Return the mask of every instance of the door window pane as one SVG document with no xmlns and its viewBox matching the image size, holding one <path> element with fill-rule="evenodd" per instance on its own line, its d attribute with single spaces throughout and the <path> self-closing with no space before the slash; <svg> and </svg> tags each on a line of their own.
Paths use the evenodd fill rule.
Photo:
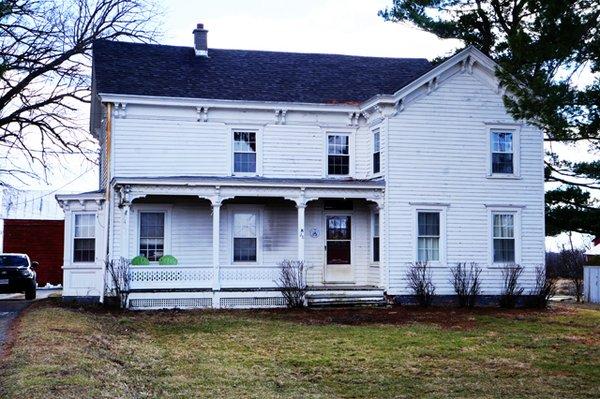
<svg viewBox="0 0 600 399">
<path fill-rule="evenodd" d="M 328 216 L 326 220 L 327 224 L 327 230 L 326 234 L 327 240 L 327 264 L 351 264 L 351 216 Z"/>
<path fill-rule="evenodd" d="M 146 257 L 151 261 L 158 261 L 164 254 L 164 224 L 165 214 L 162 212 L 140 212 L 140 229 L 139 254 Z"/>
</svg>

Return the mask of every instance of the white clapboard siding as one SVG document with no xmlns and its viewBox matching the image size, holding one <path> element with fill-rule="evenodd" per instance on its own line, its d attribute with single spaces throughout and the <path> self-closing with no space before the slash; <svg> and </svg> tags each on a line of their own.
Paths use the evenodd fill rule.
<svg viewBox="0 0 600 399">
<path fill-rule="evenodd" d="M 520 133 L 520 179 L 487 179 L 488 145 L 486 122 L 515 123 L 505 110 L 500 96 L 475 76 L 466 74 L 459 74 L 442 83 L 436 91 L 417 100 L 389 121 L 389 153 L 387 180 L 387 201 L 389 224 L 389 293 L 394 294 L 408 294 L 405 278 L 407 264 L 414 259 L 414 213 L 410 203 L 448 203 L 446 244 L 448 265 L 434 273 L 439 293 L 451 293 L 447 267 L 460 261 L 477 262 L 484 270 L 484 292 L 492 294 L 498 292 L 501 282 L 500 271 L 487 266 L 489 247 L 488 211 L 484 204 L 522 205 L 522 238 L 521 243 L 522 263 L 526 270 L 523 281 L 529 285 L 535 266 L 544 263 L 543 155 L 541 134 L 537 129 L 524 125 Z"/>
<path fill-rule="evenodd" d="M 162 176 L 228 175 L 228 144 L 229 130 L 223 124 L 203 123 L 163 119 L 155 120 L 147 120 L 134 118 L 128 119 L 114 119 L 114 132 L 113 136 L 114 152 L 114 173 L 117 177 L 140 176 L 147 176 L 151 177 Z"/>
<path fill-rule="evenodd" d="M 323 174 L 324 163 L 323 158 L 325 142 L 324 133 L 318 126 L 267 125 L 263 131 L 262 145 L 263 173 L 264 177 L 294 177 L 321 178 Z"/>
</svg>

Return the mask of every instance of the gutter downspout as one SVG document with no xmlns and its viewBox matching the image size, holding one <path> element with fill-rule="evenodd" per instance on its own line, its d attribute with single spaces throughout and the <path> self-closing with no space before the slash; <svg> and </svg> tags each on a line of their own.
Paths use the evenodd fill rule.
<svg viewBox="0 0 600 399">
<path fill-rule="evenodd" d="M 107 157 L 106 164 L 107 172 L 106 170 L 107 176 L 105 186 L 105 201 L 104 205 L 105 209 L 104 225 L 105 223 L 104 235 L 105 257 L 102 267 L 102 273 L 101 282 L 102 280 L 101 292 L 99 302 L 104 303 L 106 280 L 105 282 L 106 274 L 106 264 L 109 260 L 110 216 L 111 201 L 110 190 L 110 151 L 111 141 L 109 138 L 111 133 L 112 123 L 112 103 L 107 103 L 107 112 L 105 134 L 105 156 Z"/>
</svg>

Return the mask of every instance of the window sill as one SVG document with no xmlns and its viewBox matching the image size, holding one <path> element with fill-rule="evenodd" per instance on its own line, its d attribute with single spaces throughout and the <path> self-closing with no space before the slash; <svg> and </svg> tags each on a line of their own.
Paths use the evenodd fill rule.
<svg viewBox="0 0 600 399">
<path fill-rule="evenodd" d="M 503 180 L 501 179 L 510 180 L 521 180 L 522 178 L 521 176 L 513 174 L 493 174 L 485 176 L 488 179 L 498 179 Z"/>
<path fill-rule="evenodd" d="M 516 262 L 500 263 L 493 263 L 490 265 L 486 267 L 489 269 L 503 269 L 510 266 L 515 266 L 520 264 L 520 262 L 518 262 L 514 261 Z"/>
<path fill-rule="evenodd" d="M 371 262 L 369 265 L 369 267 L 374 268 L 379 268 L 380 264 L 379 262 Z"/>
</svg>

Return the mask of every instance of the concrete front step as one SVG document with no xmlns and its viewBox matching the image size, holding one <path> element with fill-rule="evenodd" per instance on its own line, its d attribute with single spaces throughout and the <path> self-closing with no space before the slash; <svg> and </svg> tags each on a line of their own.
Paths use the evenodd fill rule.
<svg viewBox="0 0 600 399">
<path fill-rule="evenodd" d="M 387 303 L 385 299 L 383 290 L 376 288 L 367 288 L 351 287 L 353 288 L 335 289 L 323 290 L 325 289 L 308 290 L 306 297 L 308 306 L 313 307 L 336 307 L 349 306 L 385 306 Z"/>
</svg>

